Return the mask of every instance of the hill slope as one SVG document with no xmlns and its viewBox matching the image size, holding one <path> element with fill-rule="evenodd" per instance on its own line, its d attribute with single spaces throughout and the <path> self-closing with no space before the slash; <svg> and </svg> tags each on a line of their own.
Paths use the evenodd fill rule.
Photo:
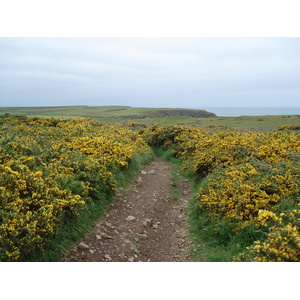
<svg viewBox="0 0 300 300">
<path fill-rule="evenodd" d="M 202 110 L 191 109 L 149 108 L 137 108 L 126 106 L 61 106 L 59 107 L 4 107 L 0 108 L 0 114 L 5 114 L 5 113 L 31 116 L 52 117 L 61 117 L 65 118 L 76 117 L 91 117 L 103 121 L 113 123 L 121 123 L 127 120 L 151 118 L 170 117 L 189 117 L 198 118 L 215 117 L 215 114 Z"/>
</svg>

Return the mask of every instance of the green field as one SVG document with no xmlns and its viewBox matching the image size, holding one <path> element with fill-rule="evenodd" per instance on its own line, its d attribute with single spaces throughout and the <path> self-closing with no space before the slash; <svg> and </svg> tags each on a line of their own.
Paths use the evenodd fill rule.
<svg viewBox="0 0 300 300">
<path fill-rule="evenodd" d="M 86 117 L 113 124 L 118 123 L 123 123 L 130 121 L 143 123 L 149 126 L 153 124 L 195 126 L 201 128 L 209 129 L 213 130 L 217 127 L 226 127 L 235 128 L 241 131 L 253 131 L 262 132 L 272 130 L 277 130 L 279 126 L 285 125 L 300 126 L 300 115 L 257 116 L 225 117 L 219 117 L 202 110 L 194 110 L 163 108 L 137 108 L 126 106 L 60 106 L 58 107 L 0 107 L 0 115 L 8 114 L 45 117 L 63 118 Z M 190 115 L 197 112 L 203 117 L 191 117 Z"/>
<path fill-rule="evenodd" d="M 174 125 L 193 126 L 205 129 L 218 129 L 218 127 L 229 127 L 233 129 L 237 129 L 240 131 L 249 131 L 263 132 L 273 130 L 277 130 L 279 126 L 285 125 L 300 126 L 300 116 L 293 115 L 289 116 L 253 116 L 231 117 L 198 118 L 182 117 L 155 118 L 152 119 L 140 120 L 137 119 L 132 121 L 140 122 L 144 123 L 148 125 L 154 124 L 169 125 Z"/>
<path fill-rule="evenodd" d="M 180 115 L 190 115 L 195 112 L 202 117 L 215 117 L 214 113 L 209 113 L 203 110 L 198 110 L 175 108 L 176 109 L 164 108 L 137 108 L 126 106 L 61 106 L 57 107 L 0 107 L 0 114 L 6 114 L 4 113 L 24 115 L 28 116 L 51 117 L 69 118 L 78 117 L 90 117 L 102 121 L 113 123 L 118 123 L 133 119 L 139 119 L 152 118 L 156 116 L 162 117 L 163 114 L 170 113 L 177 116 Z"/>
</svg>

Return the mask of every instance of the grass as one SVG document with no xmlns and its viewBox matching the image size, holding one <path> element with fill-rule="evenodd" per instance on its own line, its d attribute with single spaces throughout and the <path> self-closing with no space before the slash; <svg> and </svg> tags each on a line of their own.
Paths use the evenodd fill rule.
<svg viewBox="0 0 300 300">
<path fill-rule="evenodd" d="M 236 256 L 240 254 L 242 250 L 251 245 L 257 238 L 256 227 L 249 225 L 248 227 L 241 231 L 239 237 L 235 234 L 233 225 L 224 221 L 218 219 L 214 220 L 204 211 L 200 212 L 198 207 L 199 201 L 195 199 L 194 195 L 199 191 L 201 185 L 205 184 L 205 178 L 199 179 L 193 171 L 193 170 L 182 171 L 182 165 L 180 159 L 172 156 L 172 149 L 164 150 L 160 149 L 153 149 L 153 152 L 157 155 L 169 161 L 174 165 L 171 177 L 171 182 L 174 187 L 174 192 L 177 193 L 179 188 L 178 179 L 178 172 L 182 176 L 188 179 L 191 183 L 191 197 L 185 210 L 189 227 L 190 237 L 193 241 L 193 246 L 189 249 L 193 261 L 198 262 L 232 262 Z M 262 240 L 266 237 L 264 232 L 260 232 L 261 236 L 258 240 Z M 173 199 L 177 197 L 177 194 L 174 194 Z"/>
<path fill-rule="evenodd" d="M 172 199 L 176 201 L 180 199 L 181 196 L 180 189 L 179 183 L 180 185 L 179 176 L 180 176 L 179 172 L 180 172 L 177 166 L 175 165 L 173 165 L 173 168 L 171 172 L 171 178 L 170 176 L 171 184 L 171 195 Z"/>
<path fill-rule="evenodd" d="M 218 130 L 218 126 L 230 128 L 234 128 L 240 131 L 249 131 L 264 132 L 272 130 L 277 130 L 278 126 L 287 125 L 300 126 L 300 116 L 295 115 L 285 116 L 255 116 L 202 118 L 182 117 L 141 118 L 145 112 L 155 109 L 151 108 L 133 108 L 125 106 L 90 107 L 86 106 L 74 106 L 72 107 L 52 107 L 0 108 L 0 115 L 5 113 L 32 116 L 69 118 L 76 117 L 91 117 L 103 121 L 111 123 L 123 123 L 129 120 L 135 122 L 140 122 L 149 126 L 153 124 L 193 126 L 214 131 Z M 232 261 L 234 256 L 241 252 L 242 247 L 235 239 L 228 236 L 224 236 L 224 241 L 214 239 L 213 226 L 207 222 L 205 215 L 198 216 L 197 212 L 196 203 L 192 197 L 186 210 L 190 227 L 190 233 L 196 244 L 191 250 L 192 256 L 194 261 L 219 261 L 221 262 Z M 59 261 L 61 256 L 67 252 L 75 241 L 84 236 L 87 232 L 91 230 L 91 225 L 102 215 L 106 207 L 114 200 L 113 195 L 107 197 L 100 203 L 94 204 L 85 214 L 81 215 L 76 224 L 69 224 L 62 229 L 56 239 L 47 247 L 44 257 L 36 259 L 32 261 Z M 170 149 L 166 151 L 161 149 L 153 149 L 153 153 L 174 164 L 171 174 L 172 196 L 174 200 L 179 199 L 179 184 L 178 173 L 181 173 L 180 168 L 180 160 L 173 157 Z M 134 159 L 130 168 L 124 172 L 117 175 L 120 188 L 119 192 L 129 185 L 132 179 L 142 167 L 144 165 L 152 160 L 154 156 Z M 193 189 L 192 194 L 199 190 L 200 183 L 191 172 L 184 175 L 193 183 Z M 224 231 L 230 232 L 227 227 Z M 294 132 L 299 134 L 299 130 Z"/>
<path fill-rule="evenodd" d="M 180 163 L 178 159 L 174 158 L 171 152 L 171 149 L 165 150 L 164 150 L 160 148 L 152 148 L 153 153 L 157 156 L 162 158 L 172 163 L 172 167 L 170 179 L 171 185 L 171 198 L 176 201 L 180 199 L 181 194 L 179 188 L 180 190 L 179 184 L 180 184 L 179 180 L 179 176 L 180 176 L 182 172 L 180 167 Z"/>
<path fill-rule="evenodd" d="M 166 125 L 172 125 L 193 126 L 204 129 L 213 130 L 211 131 L 218 130 L 218 126 L 227 128 L 236 129 L 241 132 L 246 131 L 264 132 L 272 130 L 277 130 L 279 126 L 286 125 L 300 126 L 300 118 L 296 115 L 292 115 L 290 116 L 254 116 L 232 117 L 199 118 L 183 117 L 178 117 L 156 118 L 143 120 L 139 120 L 149 126 L 153 124 Z M 132 121 L 138 121 L 137 119 Z"/>
<path fill-rule="evenodd" d="M 100 121 L 111 123 L 125 123 L 130 120 L 130 121 L 143 123 L 150 127 L 153 124 L 172 125 L 194 126 L 205 129 L 214 130 L 219 130 L 215 127 L 221 126 L 239 130 L 240 131 L 249 131 L 264 132 L 272 130 L 276 130 L 280 126 L 285 125 L 300 126 L 300 116 L 296 115 L 257 116 L 225 117 L 219 117 L 197 118 L 185 116 L 153 117 L 149 114 L 152 111 L 162 112 L 160 111 L 171 110 L 167 108 L 137 108 L 126 106 L 61 106 L 57 107 L 0 107 L 0 116 L 7 113 L 31 116 L 68 118 L 81 117 L 89 117 L 94 118 Z"/>
<path fill-rule="evenodd" d="M 229 237 L 230 233 L 230 228 L 223 228 L 224 233 L 223 240 L 214 238 L 215 235 L 213 231 L 214 224 L 208 222 L 204 214 L 200 215 L 197 210 L 197 204 L 192 195 L 186 208 L 186 213 L 189 226 L 190 236 L 194 243 L 190 250 L 192 256 L 192 260 L 196 262 L 233 262 L 233 257 L 239 254 L 242 246 L 236 240 L 233 235 Z M 182 176 L 190 180 L 193 195 L 198 191 L 203 180 L 199 180 L 193 172 L 188 170 L 183 174 L 180 158 L 175 158 L 172 154 L 172 149 L 164 150 L 160 148 L 152 148 L 153 152 L 158 156 L 172 163 L 173 165 L 173 169 L 171 173 L 172 197 L 174 200 L 178 199 L 179 191 L 179 186 L 178 173 Z"/>
<path fill-rule="evenodd" d="M 59 229 L 56 238 L 46 246 L 43 256 L 34 257 L 30 258 L 32 262 L 56 262 L 61 260 L 63 256 L 69 252 L 75 242 L 86 235 L 92 228 L 92 224 L 102 216 L 110 204 L 114 202 L 115 198 L 115 194 L 109 194 L 111 195 L 106 195 L 99 201 L 92 204 L 81 214 L 79 216 L 76 222 L 71 222 L 67 224 L 62 224 Z M 130 166 L 124 171 L 116 175 L 118 185 L 121 190 L 129 186 L 133 179 L 144 166 L 153 160 L 153 154 L 147 154 L 149 155 L 134 156 Z M 119 190 L 115 193 L 118 194 Z"/>
<path fill-rule="evenodd" d="M 214 230 L 214 224 L 207 221 L 205 214 L 198 215 L 197 210 L 196 203 L 192 197 L 189 202 L 186 211 L 188 219 L 190 235 L 195 245 L 189 250 L 192 256 L 192 260 L 198 262 L 232 262 L 234 257 L 240 253 L 241 249 L 241 245 L 237 242 L 233 236 L 229 236 L 231 231 L 227 228 L 223 228 L 224 232 L 226 232 L 226 236 L 224 236 L 224 241 L 214 238 L 215 235 Z M 198 184 L 194 182 L 193 191 L 193 195 L 199 188 L 199 182 Z"/>
<path fill-rule="evenodd" d="M 47 117 L 67 118 L 82 117 L 94 118 L 100 121 L 111 123 L 123 123 L 127 121 L 135 119 L 140 120 L 145 120 L 148 116 L 148 118 L 152 117 L 151 113 L 156 112 L 169 111 L 169 108 L 138 108 L 126 106 L 61 106 L 57 107 L 0 107 L 0 115 L 7 114 L 14 114 L 30 116 Z M 177 109 L 171 109 L 174 110 L 183 110 L 179 108 Z"/>
</svg>

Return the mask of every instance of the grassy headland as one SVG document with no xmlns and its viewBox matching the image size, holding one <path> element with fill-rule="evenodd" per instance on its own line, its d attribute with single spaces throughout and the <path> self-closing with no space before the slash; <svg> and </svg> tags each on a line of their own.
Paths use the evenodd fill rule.
<svg viewBox="0 0 300 300">
<path fill-rule="evenodd" d="M 61 106 L 57 107 L 0 107 L 0 114 L 16 114 L 29 116 L 69 118 L 76 117 L 88 117 L 98 119 L 96 120 L 112 123 L 118 123 L 133 119 L 145 119 L 159 117 L 157 118 L 174 117 L 187 117 L 198 118 L 215 117 L 216 115 L 204 110 L 188 109 L 174 108 L 176 109 L 164 108 L 137 108 L 126 106 Z"/>
<path fill-rule="evenodd" d="M 227 127 L 234 128 L 240 131 L 250 131 L 263 132 L 273 130 L 277 130 L 279 126 L 287 125 L 292 126 L 300 126 L 300 115 L 281 115 L 226 117 L 220 117 L 204 110 L 160 108 L 138 108 L 126 106 L 59 106 L 57 107 L 0 107 L 0 115 L 7 114 L 43 117 L 66 118 L 82 117 L 87 118 L 93 118 L 99 121 L 107 122 L 113 124 L 119 123 L 123 124 L 129 121 L 143 123 L 150 127 L 152 124 L 169 125 L 174 125 L 193 126 L 205 129 L 215 130 L 227 128 Z"/>
</svg>

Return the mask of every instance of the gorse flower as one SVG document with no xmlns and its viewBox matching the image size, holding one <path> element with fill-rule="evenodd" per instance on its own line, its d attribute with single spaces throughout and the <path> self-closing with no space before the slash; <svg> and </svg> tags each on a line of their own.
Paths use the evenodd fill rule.
<svg viewBox="0 0 300 300">
<path fill-rule="evenodd" d="M 197 214 L 205 213 L 216 225 L 216 233 L 220 232 L 219 228 L 222 224 L 230 224 L 237 237 L 249 230 L 250 238 L 262 238 L 262 232 L 265 240 L 258 240 L 241 255 L 236 260 L 265 261 L 299 261 L 300 247 L 299 243 L 300 235 L 299 216 L 300 172 L 300 135 L 293 133 L 272 132 L 262 133 L 239 133 L 233 130 L 225 130 L 217 132 L 206 131 L 198 128 L 189 128 L 181 126 L 156 126 L 141 130 L 141 134 L 148 143 L 152 146 L 166 149 L 170 148 L 174 156 L 178 157 L 182 160 L 183 169 L 187 171 L 192 170 L 200 179 L 205 177 L 198 192 L 194 195 L 197 205 Z"/>
<path fill-rule="evenodd" d="M 8 116 L 1 118 L 0 155 L 0 261 L 22 261 L 42 251 L 47 244 L 54 238 L 59 226 L 70 220 L 76 220 L 82 210 L 88 209 L 89 204 L 103 200 L 107 195 L 115 192 L 117 185 L 115 174 L 129 165 L 134 154 L 150 153 L 150 149 L 143 139 L 136 133 L 119 125 L 109 125 L 90 119 L 70 119 L 72 120 L 31 117 L 33 118 Z"/>
<path fill-rule="evenodd" d="M 242 133 L 226 128 L 214 132 L 192 127 L 154 125 L 147 129 L 139 123 L 129 122 L 124 126 L 105 124 L 96 120 L 76 118 L 68 120 L 62 119 L 15 116 L 0 117 L 1 134 L 0 139 L 0 261 L 21 261 L 43 251 L 45 247 L 56 235 L 59 227 L 78 218 L 81 212 L 97 201 L 102 201 L 109 194 L 114 193 L 117 187 L 116 174 L 130 166 L 134 156 L 152 152 L 149 146 L 171 149 L 172 154 L 181 160 L 184 171 L 194 173 L 201 182 L 199 190 L 193 195 L 196 205 L 195 216 L 203 214 L 214 227 L 215 236 L 222 235 L 228 226 L 237 239 L 246 235 L 251 236 L 251 241 L 234 260 L 239 261 L 300 261 L 300 171 L 300 135 L 288 132 Z M 134 132 L 127 127 L 142 128 L 139 132 Z"/>
</svg>

